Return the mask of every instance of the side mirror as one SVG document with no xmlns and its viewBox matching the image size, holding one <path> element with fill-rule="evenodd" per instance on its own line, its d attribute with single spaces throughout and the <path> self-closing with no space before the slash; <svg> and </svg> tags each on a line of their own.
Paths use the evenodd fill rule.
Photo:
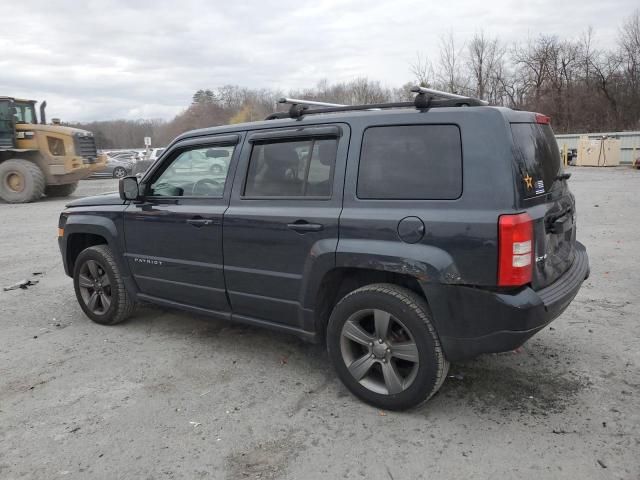
<svg viewBox="0 0 640 480">
<path fill-rule="evenodd" d="M 129 200 L 137 200 L 140 195 L 139 193 L 138 180 L 136 176 L 128 176 L 121 179 L 119 183 L 119 194 L 121 199 L 126 201 Z"/>
</svg>

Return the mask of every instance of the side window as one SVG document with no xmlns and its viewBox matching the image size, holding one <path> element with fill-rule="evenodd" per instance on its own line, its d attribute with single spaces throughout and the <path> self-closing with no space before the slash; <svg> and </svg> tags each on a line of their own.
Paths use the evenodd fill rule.
<svg viewBox="0 0 640 480">
<path fill-rule="evenodd" d="M 249 167 L 244 192 L 244 197 L 330 197 L 337 149 L 337 139 L 324 139 L 293 140 L 255 143 L 252 149 Z"/>
<path fill-rule="evenodd" d="M 456 199 L 462 194 L 462 159 L 461 140 L 459 128 L 453 125 L 414 125 L 412 126 L 390 126 L 369 128 L 364 132 L 358 175 L 357 196 L 361 199 Z"/>
<path fill-rule="evenodd" d="M 229 165 L 234 152 L 235 146 L 226 146 L 222 147 L 201 147 L 185 150 L 178 154 L 162 172 L 151 184 L 149 191 L 149 196 L 194 197 L 222 197 L 227 176 Z"/>
</svg>

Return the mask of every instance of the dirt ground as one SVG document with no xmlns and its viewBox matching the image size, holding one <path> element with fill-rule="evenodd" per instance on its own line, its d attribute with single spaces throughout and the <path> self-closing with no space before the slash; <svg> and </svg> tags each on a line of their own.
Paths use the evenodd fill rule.
<svg viewBox="0 0 640 480">
<path fill-rule="evenodd" d="M 474 479 L 497 478 L 540 479 L 640 479 L 640 325 L 637 292 L 640 282 L 640 217 L 636 200 L 640 185 L 640 172 L 624 168 L 596 169 L 572 168 L 569 182 L 578 202 L 578 238 L 588 247 L 592 274 L 567 312 L 515 353 L 486 356 L 451 367 L 450 376 L 437 396 L 419 409 L 403 413 L 381 412 L 354 399 L 334 376 L 323 349 L 287 336 L 157 308 L 143 307 L 132 320 L 111 328 L 90 323 L 76 303 L 71 280 L 63 273 L 56 238 L 57 217 L 66 200 L 50 200 L 24 205 L 0 204 L 0 287 L 26 279 L 40 282 L 24 290 L 0 291 L 0 479 L 255 479 L 331 479 L 336 478 L 397 479 Z M 82 181 L 75 197 L 116 189 L 113 180 Z"/>
</svg>

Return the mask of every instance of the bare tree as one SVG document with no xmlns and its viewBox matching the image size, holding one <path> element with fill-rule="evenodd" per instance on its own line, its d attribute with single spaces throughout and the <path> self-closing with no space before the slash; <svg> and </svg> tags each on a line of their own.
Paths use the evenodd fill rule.
<svg viewBox="0 0 640 480">
<path fill-rule="evenodd" d="M 461 91 L 466 89 L 468 83 L 462 75 L 461 68 L 461 59 L 462 49 L 457 48 L 453 32 L 448 33 L 450 34 L 441 37 L 440 44 L 439 77 L 444 89 L 452 93 L 461 93 Z"/>
<path fill-rule="evenodd" d="M 625 125 L 631 124 L 636 128 L 640 128 L 640 122 L 637 111 L 640 111 L 640 9 L 636 9 L 624 23 L 619 33 L 618 43 L 622 69 L 623 69 L 623 91 L 621 96 L 626 108 L 621 112 L 622 120 Z"/>
<path fill-rule="evenodd" d="M 616 87 L 619 68 L 622 63 L 620 56 L 614 53 L 600 52 L 593 57 L 592 66 L 597 82 L 598 89 L 604 96 L 609 104 L 609 108 L 606 114 L 610 121 L 608 122 L 617 130 L 619 127 L 619 120 L 618 101 L 616 93 Z"/>
<path fill-rule="evenodd" d="M 533 92 L 533 98 L 535 103 L 539 103 L 543 92 L 543 86 L 548 77 L 550 66 L 553 56 L 553 51 L 557 42 L 557 37 L 541 35 L 534 40 L 529 39 L 525 46 L 515 45 L 513 55 L 516 65 L 521 71 L 521 78 L 524 83 L 525 90 Z"/>
<path fill-rule="evenodd" d="M 419 86 L 426 87 L 431 87 L 433 83 L 434 73 L 433 67 L 427 56 L 417 53 L 415 61 L 410 66 L 410 70 Z"/>
<path fill-rule="evenodd" d="M 502 66 L 502 59 L 504 55 L 504 48 L 502 48 L 497 38 L 488 38 L 482 30 L 475 34 L 468 45 L 467 65 L 472 77 L 472 82 L 474 83 L 475 95 L 480 98 L 485 98 L 492 96 L 491 100 L 495 100 L 498 92 L 499 83 L 497 79 Z"/>
</svg>

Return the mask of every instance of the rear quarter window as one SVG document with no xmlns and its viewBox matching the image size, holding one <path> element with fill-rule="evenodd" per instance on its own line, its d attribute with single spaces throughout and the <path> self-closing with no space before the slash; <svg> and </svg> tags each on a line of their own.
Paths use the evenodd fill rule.
<svg viewBox="0 0 640 480">
<path fill-rule="evenodd" d="M 561 157 L 553 131 L 549 125 L 533 123 L 512 123 L 511 128 L 514 144 L 514 160 L 521 179 L 521 186 L 526 198 L 549 192 L 561 170 Z"/>
<path fill-rule="evenodd" d="M 359 199 L 456 199 L 462 194 L 462 154 L 460 130 L 456 125 L 412 125 L 402 126 L 369 127 L 364 133 L 358 174 L 357 195 Z"/>
</svg>

